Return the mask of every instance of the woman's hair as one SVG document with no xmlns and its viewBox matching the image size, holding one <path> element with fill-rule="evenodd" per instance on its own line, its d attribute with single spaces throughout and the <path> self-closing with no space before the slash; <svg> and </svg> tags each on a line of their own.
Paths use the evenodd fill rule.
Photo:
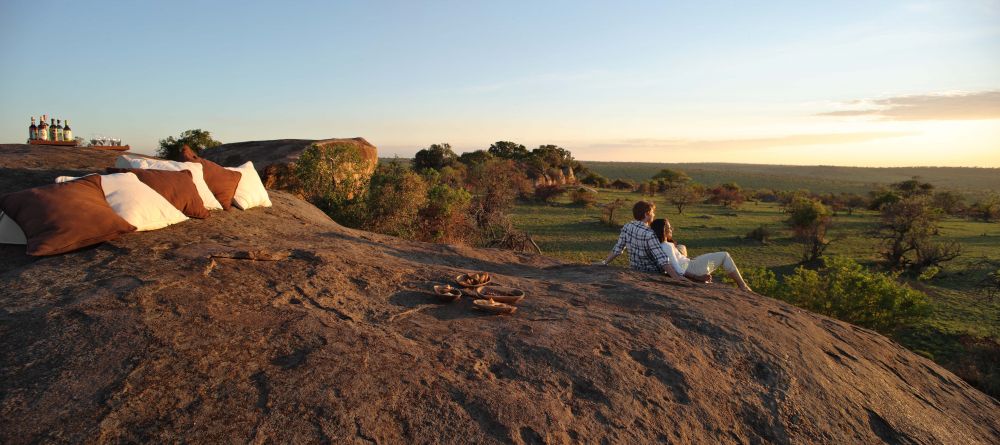
<svg viewBox="0 0 1000 445">
<path fill-rule="evenodd" d="M 667 241 L 671 242 L 675 242 L 672 236 L 668 236 L 666 228 L 669 223 L 668 219 L 656 219 L 649 224 L 654 233 L 661 243 Z"/>
<path fill-rule="evenodd" d="M 666 241 L 666 229 L 667 219 L 657 219 L 651 222 L 650 226 L 655 235 L 659 240 L 662 243 Z"/>
</svg>

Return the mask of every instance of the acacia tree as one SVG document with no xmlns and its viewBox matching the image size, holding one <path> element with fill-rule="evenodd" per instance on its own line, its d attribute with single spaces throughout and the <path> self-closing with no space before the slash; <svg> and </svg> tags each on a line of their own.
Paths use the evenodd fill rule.
<svg viewBox="0 0 1000 445">
<path fill-rule="evenodd" d="M 805 245 L 803 257 L 803 262 L 815 262 L 821 257 L 830 243 L 826 235 L 832 219 L 829 209 L 820 202 L 816 200 L 803 197 L 798 197 L 789 204 L 786 211 L 789 215 L 786 224 L 792 228 L 795 238 Z"/>
<path fill-rule="evenodd" d="M 934 242 L 933 238 L 939 231 L 938 223 L 940 216 L 939 212 L 930 205 L 929 197 L 925 194 L 918 194 L 887 205 L 882 208 L 879 222 L 875 229 L 874 235 L 883 241 L 884 247 L 882 255 L 888 268 L 895 270 L 903 270 L 908 269 L 918 274 L 925 269 L 956 258 L 960 253 L 960 246 L 956 243 L 943 244 Z"/>
<path fill-rule="evenodd" d="M 712 203 L 720 204 L 727 207 L 735 208 L 744 202 L 745 198 L 742 189 L 738 184 L 732 183 L 726 183 L 709 190 L 710 198 Z"/>
<path fill-rule="evenodd" d="M 680 185 L 670 192 L 668 196 L 669 202 L 677 208 L 679 214 L 683 214 L 683 209 L 688 206 L 701 202 L 704 198 L 704 188 L 697 184 L 691 184 L 685 183 Z"/>
<path fill-rule="evenodd" d="M 498 158 L 517 160 L 521 160 L 527 158 L 530 154 L 524 145 L 509 141 L 497 141 L 489 147 L 488 152 L 492 155 Z"/>
<path fill-rule="evenodd" d="M 426 169 L 441 170 L 443 167 L 453 165 L 457 162 L 458 157 L 451 148 L 450 144 L 445 143 L 433 144 L 427 148 L 419 151 L 415 154 L 413 161 L 413 170 L 420 171 Z"/>
<path fill-rule="evenodd" d="M 221 145 L 221 141 L 213 140 L 209 131 L 197 129 L 183 131 L 177 139 L 172 136 L 159 140 L 159 147 L 157 151 L 157 156 L 165 159 L 178 160 L 183 147 L 187 144 L 196 154 L 200 154 L 203 150 Z"/>
<path fill-rule="evenodd" d="M 687 174 L 679 170 L 663 169 L 651 178 L 657 180 L 663 180 L 666 184 L 666 188 L 673 189 L 681 184 L 689 182 L 691 179 Z"/>
</svg>

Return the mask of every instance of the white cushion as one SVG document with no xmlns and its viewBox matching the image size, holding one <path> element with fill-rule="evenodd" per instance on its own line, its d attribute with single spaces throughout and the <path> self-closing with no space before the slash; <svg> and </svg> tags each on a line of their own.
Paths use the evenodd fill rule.
<svg viewBox="0 0 1000 445">
<path fill-rule="evenodd" d="M 0 244 L 9 244 L 26 245 L 26 238 L 24 233 L 22 230 L 12 218 L 8 217 L 2 212 L 0 212 Z"/>
<path fill-rule="evenodd" d="M 241 177 L 233 199 L 233 205 L 242 210 L 246 210 L 255 207 L 271 207 L 272 205 L 266 190 L 260 178 L 251 161 L 249 161 L 238 167 L 226 167 L 226 169 L 239 172 L 241 173 Z"/>
<path fill-rule="evenodd" d="M 123 168 L 134 168 L 175 171 L 188 170 L 192 172 L 192 179 L 201 198 L 206 209 L 213 210 L 221 210 L 222 206 L 211 191 L 204 179 L 203 168 L 202 164 L 191 162 L 181 162 L 155 159 L 132 155 L 121 155 L 116 160 L 116 167 Z"/>
<path fill-rule="evenodd" d="M 116 174 L 101 175 L 101 184 L 107 201 L 114 212 L 141 231 L 155 230 L 189 219 L 162 196 L 147 185 L 141 182 L 134 173 L 118 173 Z M 65 176 L 56 177 L 56 183 L 69 181 L 77 178 Z"/>
</svg>

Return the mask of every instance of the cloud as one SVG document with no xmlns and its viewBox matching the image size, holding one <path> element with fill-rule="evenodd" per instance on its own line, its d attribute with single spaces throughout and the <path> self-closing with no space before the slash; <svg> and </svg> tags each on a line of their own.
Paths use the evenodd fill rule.
<svg viewBox="0 0 1000 445">
<path fill-rule="evenodd" d="M 1000 90 L 968 93 L 936 94 L 914 95 L 874 99 L 864 99 L 849 101 L 845 105 L 864 107 L 862 108 L 832 111 L 818 114 L 820 116 L 872 116 L 887 120 L 907 121 L 926 120 L 969 120 L 1000 119 Z"/>
<path fill-rule="evenodd" d="M 828 145 L 861 143 L 880 139 L 910 136 L 916 133 L 908 132 L 858 132 L 854 133 L 835 133 L 805 134 L 758 138 L 730 139 L 707 139 L 703 140 L 681 139 L 631 139 L 616 141 L 586 144 L 586 148 L 603 149 L 639 148 L 648 149 L 675 149 L 698 150 L 739 151 L 764 149 L 787 146 Z"/>
</svg>

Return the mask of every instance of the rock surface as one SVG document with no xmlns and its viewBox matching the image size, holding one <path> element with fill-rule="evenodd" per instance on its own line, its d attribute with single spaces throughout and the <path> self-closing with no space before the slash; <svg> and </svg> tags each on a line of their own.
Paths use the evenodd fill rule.
<svg viewBox="0 0 1000 445">
<path fill-rule="evenodd" d="M 200 156 L 226 166 L 236 166 L 251 160 L 267 187 L 289 190 L 295 188 L 295 183 L 290 176 L 293 167 L 303 151 L 312 145 L 331 146 L 336 144 L 347 145 L 355 151 L 361 161 L 354 170 L 357 176 L 370 176 L 378 162 L 377 148 L 363 138 L 340 138 L 317 140 L 290 139 L 231 143 L 204 150 Z"/>
<path fill-rule="evenodd" d="M 222 212 L 152 232 L 134 233 L 104 245 L 42 260 L 23 256 L 23 247 L 0 247 L 0 423 L 0 443 L 66 442 L 315 443 L 902 443 L 953 444 L 998 443 L 1000 404 L 932 362 L 906 350 L 876 333 L 718 284 L 686 289 L 659 277 L 613 268 L 564 263 L 541 256 L 412 242 L 341 227 L 312 206 L 284 192 L 272 192 L 273 208 Z M 470 298 L 442 305 L 420 290 L 466 271 L 490 271 L 499 283 L 524 289 L 528 296 L 512 316 L 490 316 L 472 311 Z M 0 167 L 24 170 L 25 179 L 90 165 L 94 157 L 55 165 L 31 159 L 31 151 L 17 155 L 2 154 Z M 22 187 L 4 179 L 0 193 Z"/>
</svg>

